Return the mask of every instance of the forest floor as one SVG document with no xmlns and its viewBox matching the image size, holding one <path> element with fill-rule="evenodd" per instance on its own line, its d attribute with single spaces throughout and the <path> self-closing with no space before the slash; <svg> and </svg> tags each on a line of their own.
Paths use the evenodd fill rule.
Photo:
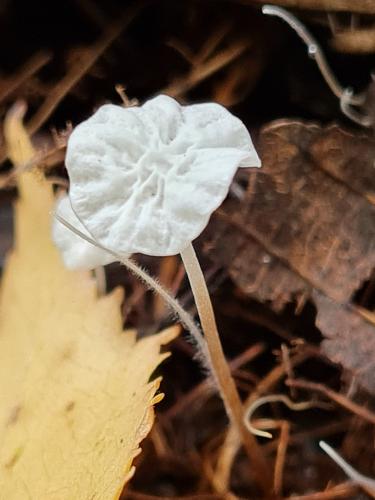
<svg viewBox="0 0 375 500">
<path fill-rule="evenodd" d="M 375 61 L 375 2 L 363 0 L 275 0 L 271 3 L 285 8 L 300 21 L 300 34 L 310 39 L 310 56 L 306 42 L 282 18 L 263 14 L 260 0 L 163 0 L 130 2 L 83 0 L 56 2 L 27 2 L 8 0 L 0 4 L 0 119 L 18 98 L 27 101 L 26 124 L 36 146 L 48 151 L 43 165 L 48 175 L 66 183 L 64 156 L 68 131 L 106 101 L 121 104 L 119 86 L 125 88 L 128 98 L 141 101 L 163 92 L 185 103 L 214 101 L 223 104 L 246 124 L 262 159 L 263 168 L 255 173 L 246 169 L 238 173 L 229 196 L 196 243 L 214 306 L 223 346 L 242 397 L 247 406 L 267 395 L 282 394 L 295 402 L 310 401 L 307 408 L 298 412 L 279 402 L 264 403 L 253 418 L 254 425 L 272 429 L 273 439 L 258 438 L 272 474 L 274 497 L 312 500 L 341 498 L 360 499 L 375 497 L 374 489 L 366 491 L 352 481 L 319 447 L 319 440 L 325 440 L 362 474 L 375 478 L 375 205 L 374 154 L 375 88 L 371 75 Z M 221 400 L 214 395 L 194 357 L 193 347 L 184 334 L 168 346 L 173 355 L 159 368 L 165 398 L 157 408 L 155 426 L 142 445 L 143 451 L 136 461 L 136 474 L 123 493 L 123 499 L 262 499 L 247 458 L 232 436 Z M 140 336 L 149 335 L 172 323 L 162 302 L 118 265 L 112 263 L 106 270 L 108 289 L 124 285 L 127 294 L 123 309 L 125 326 L 136 328 Z M 12 203 L 17 195 L 10 163 L 0 142 L 0 266 L 12 244 Z M 185 308 L 195 314 L 193 299 L 179 258 L 136 257 L 138 261 L 176 293 Z"/>
</svg>

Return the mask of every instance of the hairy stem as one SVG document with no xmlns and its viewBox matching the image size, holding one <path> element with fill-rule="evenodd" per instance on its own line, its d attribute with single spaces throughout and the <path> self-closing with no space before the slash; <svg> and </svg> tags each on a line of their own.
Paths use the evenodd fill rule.
<svg viewBox="0 0 375 500">
<path fill-rule="evenodd" d="M 54 215 L 58 221 L 74 233 L 82 238 L 89 243 L 112 255 L 117 261 L 121 262 L 124 266 L 141 280 L 150 289 L 161 296 L 169 307 L 176 315 L 182 324 L 191 335 L 197 346 L 199 353 L 199 360 L 203 363 L 205 368 L 211 373 L 212 369 L 208 363 L 209 359 L 206 342 L 199 328 L 196 324 L 191 316 L 167 290 L 155 279 L 151 276 L 143 269 L 138 266 L 131 258 L 117 253 L 105 247 L 92 238 L 86 235 L 79 230 L 58 214 L 56 212 Z"/>
<path fill-rule="evenodd" d="M 266 462 L 261 450 L 255 439 L 248 431 L 244 422 L 244 414 L 243 407 L 228 365 L 225 358 L 218 333 L 212 305 L 204 278 L 192 244 L 181 254 L 190 282 L 205 335 L 203 338 L 200 330 L 190 315 L 166 289 L 130 258 L 119 254 L 105 247 L 89 236 L 80 231 L 55 212 L 56 219 L 74 233 L 93 245 L 110 254 L 134 274 L 150 288 L 161 296 L 180 320 L 183 325 L 190 333 L 196 344 L 200 360 L 211 375 L 223 400 L 228 416 L 241 439 L 246 452 L 249 457 L 254 468 L 255 479 L 266 494 L 270 492 L 271 480 Z"/>
</svg>

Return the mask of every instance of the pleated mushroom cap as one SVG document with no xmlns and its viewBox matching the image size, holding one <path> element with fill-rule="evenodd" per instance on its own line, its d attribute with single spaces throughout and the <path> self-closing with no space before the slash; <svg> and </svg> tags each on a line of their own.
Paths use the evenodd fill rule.
<svg viewBox="0 0 375 500">
<path fill-rule="evenodd" d="M 70 197 L 73 208 L 88 231 L 102 245 L 119 253 L 129 254 L 138 252 L 149 255 L 162 256 L 180 253 L 203 231 L 212 213 L 225 199 L 237 168 L 242 167 L 260 167 L 260 161 L 245 125 L 221 105 L 210 103 L 182 106 L 169 96 L 161 95 L 146 102 L 143 106 L 126 108 L 111 104 L 100 107 L 95 114 L 75 128 L 68 141 L 66 164 L 70 179 Z"/>
</svg>

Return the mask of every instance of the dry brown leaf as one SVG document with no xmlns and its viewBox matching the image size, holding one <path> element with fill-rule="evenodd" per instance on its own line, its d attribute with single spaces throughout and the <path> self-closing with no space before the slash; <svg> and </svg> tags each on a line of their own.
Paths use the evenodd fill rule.
<svg viewBox="0 0 375 500">
<path fill-rule="evenodd" d="M 137 341 L 134 331 L 123 331 L 120 307 L 123 298 L 120 290 L 98 299 L 95 283 L 88 273 L 69 272 L 63 267 L 59 254 L 51 242 L 50 231 L 53 194 L 49 185 L 34 173 L 23 173 L 19 181 L 20 198 L 16 204 L 15 247 L 8 260 L 2 284 L 0 305 L 0 498 L 8 499 L 116 499 L 133 471 L 132 460 L 139 452 L 139 443 L 149 431 L 153 421 L 153 404 L 162 398 L 156 394 L 160 380 L 149 381 L 154 370 L 168 354 L 160 354 L 160 347 L 176 335 L 176 329 L 172 328 L 158 335 Z M 14 111 L 4 126 L 10 155 L 17 166 L 33 157 L 34 152 L 20 121 Z"/>
<path fill-rule="evenodd" d="M 322 349 L 325 354 L 336 363 L 340 363 L 352 372 L 354 377 L 354 381 L 358 381 L 360 385 L 374 393 L 375 383 L 375 332 L 374 323 L 370 322 L 364 315 L 358 313 L 355 308 L 348 306 L 343 306 L 334 302 L 320 294 L 314 293 L 314 301 L 317 307 L 317 314 L 316 323 L 318 328 L 324 333 L 327 338 L 322 343 Z"/>
<path fill-rule="evenodd" d="M 289 120 L 280 120 L 265 127 L 260 134 L 259 147 L 263 163 L 262 169 L 250 172 L 247 192 L 243 200 L 231 199 L 219 212 L 209 231 L 205 249 L 214 261 L 226 267 L 235 283 L 245 292 L 263 301 L 271 300 L 277 310 L 295 298 L 311 296 L 313 289 L 333 307 L 325 307 L 319 318 L 323 333 L 331 338 L 336 335 L 330 326 L 340 307 L 345 317 L 345 307 L 375 267 L 375 207 L 371 202 L 375 197 L 375 179 L 374 170 L 375 142 L 372 136 L 365 134 L 351 134 L 335 126 L 326 127 Z M 347 340 L 341 344 L 341 355 L 333 357 L 353 371 L 364 359 L 350 351 L 350 343 L 356 334 L 354 327 L 355 322 L 351 322 L 352 328 L 346 328 Z M 375 391 L 375 381 L 359 375 L 359 380 L 370 390 Z M 374 346 L 370 356 L 375 357 L 375 345 L 369 341 L 367 347 Z M 231 246 L 222 244 L 230 238 Z M 373 337 L 375 328 L 371 326 Z"/>
<path fill-rule="evenodd" d="M 375 265 L 375 207 L 368 202 L 375 194 L 375 177 L 373 173 L 373 158 L 375 154 L 375 142 L 366 136 L 353 136 L 335 127 L 322 128 L 300 122 L 281 120 L 266 127 L 261 134 L 259 146 L 263 163 L 262 169 L 250 173 L 247 195 L 242 201 L 230 201 L 221 212 L 214 228 L 211 244 L 215 251 L 210 252 L 214 260 L 222 236 L 216 232 L 231 232 L 231 242 L 235 249 L 218 256 L 226 258 L 232 278 L 244 290 L 259 296 L 260 300 L 277 300 L 282 303 L 289 301 L 294 293 L 308 292 L 314 287 L 335 301 L 346 303 L 370 274 Z"/>
</svg>

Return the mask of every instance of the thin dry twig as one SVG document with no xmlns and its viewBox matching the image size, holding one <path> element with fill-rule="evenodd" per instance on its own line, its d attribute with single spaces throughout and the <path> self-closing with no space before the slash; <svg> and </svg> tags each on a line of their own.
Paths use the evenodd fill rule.
<svg viewBox="0 0 375 500">
<path fill-rule="evenodd" d="M 319 392 L 335 402 L 349 411 L 357 415 L 370 423 L 375 424 L 375 414 L 368 409 L 355 403 L 349 399 L 345 396 L 336 392 L 322 384 L 312 382 L 300 379 L 295 379 L 291 380 L 288 380 L 285 382 L 288 386 L 300 388 Z"/>
<path fill-rule="evenodd" d="M 51 60 L 51 54 L 46 51 L 42 51 L 35 54 L 22 66 L 14 73 L 9 77 L 1 80 L 0 85 L 0 102 L 8 97 L 20 86 L 33 75 L 36 73 Z"/>
<path fill-rule="evenodd" d="M 201 48 L 198 54 L 194 58 L 194 65 L 198 65 L 209 59 L 214 53 L 216 49 L 230 31 L 233 25 L 233 21 L 225 21 L 222 25 L 218 27 L 212 35 L 208 37 L 206 41 Z"/>
<path fill-rule="evenodd" d="M 121 33 L 134 19 L 143 8 L 148 4 L 150 0 L 142 0 L 126 9 L 122 16 L 108 27 L 98 41 L 91 46 L 74 62 L 66 75 L 51 90 L 38 110 L 30 120 L 26 127 L 31 136 L 45 123 L 59 104 L 69 92 L 87 72 L 105 51 Z M 0 148 L 0 164 L 6 160 L 7 154 L 5 148 Z"/>
<path fill-rule="evenodd" d="M 291 497 L 284 498 L 284 500 L 332 500 L 342 498 L 347 499 L 349 498 L 358 491 L 358 487 L 351 482 L 345 482 L 340 484 L 323 491 L 308 494 L 304 495 L 294 495 Z"/>
<path fill-rule="evenodd" d="M 294 378 L 294 374 L 293 369 L 290 363 L 290 351 L 288 347 L 285 343 L 281 343 L 281 353 L 282 361 L 285 366 L 285 370 L 287 375 L 287 378 L 290 379 Z M 290 388 L 290 393 L 293 399 L 297 399 L 297 392 L 295 388 Z"/>
<path fill-rule="evenodd" d="M 226 22 L 213 32 L 207 39 L 207 40 L 200 49 L 198 53 L 196 54 L 180 39 L 173 37 L 166 42 L 167 45 L 175 50 L 189 63 L 193 66 L 197 66 L 205 61 L 210 57 L 221 42 L 229 32 L 232 26 L 232 22 Z"/>
<path fill-rule="evenodd" d="M 283 421 L 281 425 L 280 435 L 276 456 L 274 471 L 274 491 L 277 496 L 282 495 L 283 483 L 283 474 L 285 463 L 287 449 L 289 440 L 290 432 L 290 425 L 288 421 Z"/>
<path fill-rule="evenodd" d="M 230 427 L 227 433 L 220 452 L 216 466 L 213 485 L 216 486 L 216 490 L 220 493 L 227 491 L 233 462 L 239 449 L 240 443 L 234 429 Z M 283 364 L 277 366 L 268 373 L 259 383 L 248 397 L 244 403 L 244 407 L 248 407 L 263 394 L 267 393 L 279 382 L 281 378 L 285 376 L 285 367 Z M 305 352 L 300 352 L 290 359 L 291 366 L 294 367 L 306 360 L 309 356 L 309 354 Z M 219 484 L 220 489 L 217 488 Z"/>
<path fill-rule="evenodd" d="M 303 443 L 307 438 L 312 439 L 321 438 L 325 436 L 329 436 L 347 431 L 350 424 L 351 419 L 347 419 L 340 421 L 327 424 L 317 427 L 311 430 L 306 430 L 292 434 L 289 439 L 289 445 L 293 445 Z M 264 445 L 264 449 L 268 452 L 270 452 L 277 449 L 279 439 L 274 439 L 276 440 L 270 441 Z"/>
<path fill-rule="evenodd" d="M 247 41 L 237 41 L 228 48 L 221 51 L 207 60 L 193 67 L 191 71 L 188 74 L 173 81 L 166 87 L 159 92 L 176 98 L 183 95 L 201 82 L 229 64 L 236 59 L 248 49 L 249 45 Z"/>
<path fill-rule="evenodd" d="M 103 34 L 98 41 L 88 48 L 80 58 L 76 60 L 63 79 L 61 79 L 49 93 L 45 100 L 34 116 L 32 117 L 27 126 L 27 130 L 31 134 L 35 133 L 45 122 L 51 115 L 61 101 L 86 73 L 97 60 L 112 43 L 133 20 L 148 2 L 141 1 L 136 4 L 128 8 L 120 18 L 107 27 Z"/>
</svg>

